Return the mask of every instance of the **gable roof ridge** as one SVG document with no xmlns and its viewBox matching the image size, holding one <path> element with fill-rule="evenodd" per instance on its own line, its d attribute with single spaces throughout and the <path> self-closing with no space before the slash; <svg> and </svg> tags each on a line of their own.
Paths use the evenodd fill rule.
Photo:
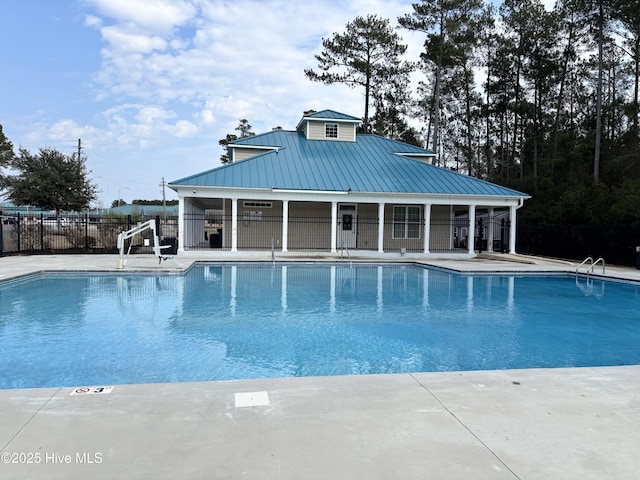
<svg viewBox="0 0 640 480">
<path fill-rule="evenodd" d="M 296 126 L 296 130 L 299 130 L 301 125 L 305 122 L 312 121 L 321 121 L 332 120 L 341 122 L 358 123 L 362 121 L 360 118 L 356 117 L 329 109 L 319 111 L 307 114 L 304 114 Z"/>
<path fill-rule="evenodd" d="M 325 109 L 320 111 L 304 115 L 303 114 L 303 118 L 323 119 L 344 120 L 356 121 L 360 122 L 361 120 L 360 118 L 350 115 L 346 114 L 330 109 Z"/>
</svg>

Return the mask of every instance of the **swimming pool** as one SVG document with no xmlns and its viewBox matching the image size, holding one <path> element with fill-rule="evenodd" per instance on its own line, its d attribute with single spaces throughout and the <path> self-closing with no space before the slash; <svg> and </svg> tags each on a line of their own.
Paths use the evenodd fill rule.
<svg viewBox="0 0 640 480">
<path fill-rule="evenodd" d="M 193 381 L 276 377 L 549 367 L 623 365 L 640 364 L 640 286 L 636 284 L 579 279 L 572 276 L 526 276 L 462 275 L 410 265 L 353 265 L 281 264 L 208 265 L 195 265 L 184 275 L 105 274 L 101 275 L 62 274 L 37 276 L 0 285 L 0 389 L 15 388 Z"/>
</svg>

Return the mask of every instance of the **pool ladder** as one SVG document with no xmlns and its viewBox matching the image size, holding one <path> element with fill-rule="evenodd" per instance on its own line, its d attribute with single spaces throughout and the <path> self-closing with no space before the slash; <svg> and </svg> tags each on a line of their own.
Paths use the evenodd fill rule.
<svg viewBox="0 0 640 480">
<path fill-rule="evenodd" d="M 587 278 L 589 278 L 589 275 L 594 273 L 595 266 L 601 263 L 602 265 L 602 274 L 605 274 L 605 260 L 601 257 L 594 261 L 592 257 L 588 257 L 576 268 L 576 277 L 580 272 L 580 268 L 587 265 L 586 274 Z"/>
<path fill-rule="evenodd" d="M 276 262 L 275 253 L 275 242 L 273 237 L 272 236 L 271 243 L 271 257 L 273 265 L 275 266 Z"/>
<path fill-rule="evenodd" d="M 348 247 L 346 246 L 344 241 L 343 239 L 342 246 L 342 253 L 341 255 L 343 259 L 344 257 L 344 251 L 346 250 L 350 266 L 352 269 L 353 265 L 352 261 Z"/>
</svg>

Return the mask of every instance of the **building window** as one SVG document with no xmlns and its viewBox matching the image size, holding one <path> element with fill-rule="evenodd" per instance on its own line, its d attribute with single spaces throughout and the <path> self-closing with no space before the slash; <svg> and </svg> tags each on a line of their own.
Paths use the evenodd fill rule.
<svg viewBox="0 0 640 480">
<path fill-rule="evenodd" d="M 248 201 L 244 201 L 243 204 L 244 208 L 256 207 L 259 208 L 272 208 L 272 202 L 266 202 Z"/>
<path fill-rule="evenodd" d="M 325 124 L 325 138 L 338 138 L 338 124 L 332 123 L 329 123 Z"/>
<path fill-rule="evenodd" d="M 393 239 L 420 239 L 421 212 L 421 206 L 394 206 L 393 227 Z"/>
</svg>

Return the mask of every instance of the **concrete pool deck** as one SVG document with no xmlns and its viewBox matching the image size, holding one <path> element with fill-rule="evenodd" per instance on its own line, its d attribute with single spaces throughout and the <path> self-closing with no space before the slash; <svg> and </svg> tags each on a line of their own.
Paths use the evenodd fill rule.
<svg viewBox="0 0 640 480">
<path fill-rule="evenodd" d="M 636 479 L 640 470 L 640 366 L 619 367 L 486 371 L 269 379 L 169 384 L 115 385 L 111 393 L 85 393 L 72 387 L 35 389 L 0 390 L 0 479 L 112 478 L 329 479 Z M 117 255 L 0 257 L 0 281 L 43 271 L 116 271 Z M 467 272 L 574 272 L 578 264 L 516 256 L 489 256 L 476 259 L 419 261 L 438 267 Z M 125 271 L 179 271 L 176 265 L 144 255 L 132 256 Z M 606 277 L 640 281 L 639 270 L 606 266 Z M 198 260 L 215 261 L 219 258 L 182 256 L 177 259 L 186 266 Z M 266 257 L 225 257 L 225 260 L 270 260 Z M 418 261 L 407 257 L 393 261 Z"/>
</svg>

